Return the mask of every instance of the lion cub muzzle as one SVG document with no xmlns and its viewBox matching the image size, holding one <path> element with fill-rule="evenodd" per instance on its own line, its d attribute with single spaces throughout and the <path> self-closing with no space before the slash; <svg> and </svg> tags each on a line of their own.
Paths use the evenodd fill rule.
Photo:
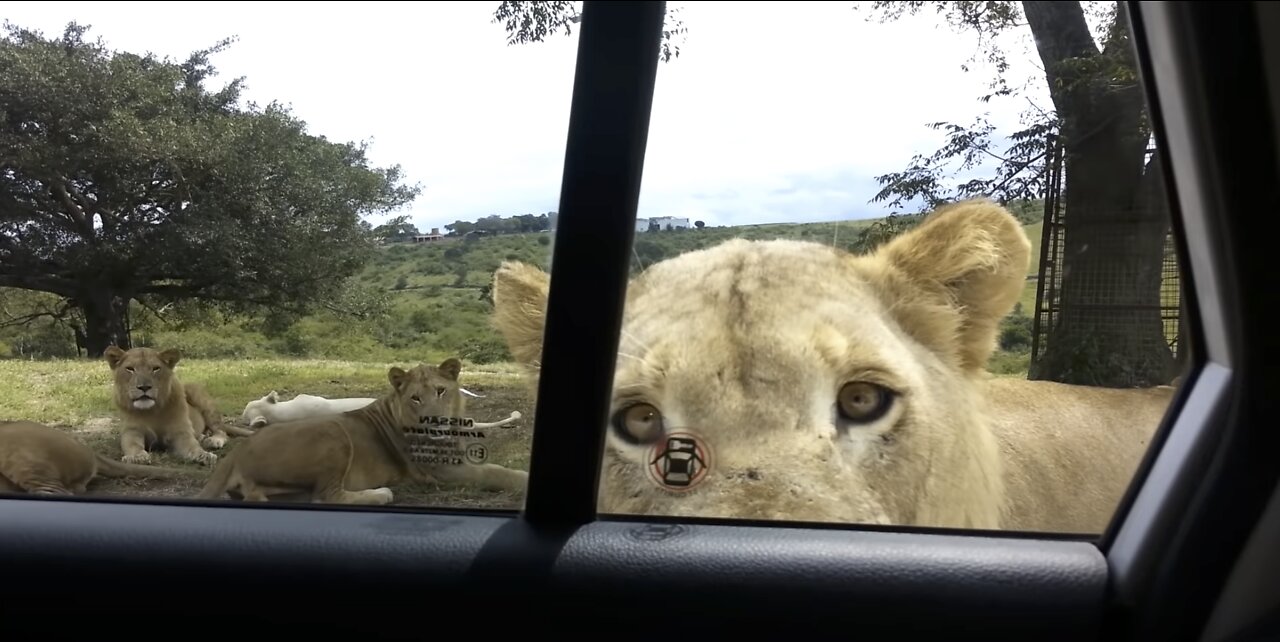
<svg viewBox="0 0 1280 642">
<path fill-rule="evenodd" d="M 156 405 L 156 396 L 155 388 L 148 384 L 141 384 L 131 387 L 129 393 L 131 406 L 140 410 L 146 410 L 150 409 Z"/>
</svg>

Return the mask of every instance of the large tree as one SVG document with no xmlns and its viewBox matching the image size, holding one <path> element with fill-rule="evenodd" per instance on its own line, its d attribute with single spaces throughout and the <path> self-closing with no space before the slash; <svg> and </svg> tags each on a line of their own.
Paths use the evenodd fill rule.
<svg viewBox="0 0 1280 642">
<path fill-rule="evenodd" d="M 1064 158 L 1062 205 L 1068 223 L 1061 266 L 1061 312 L 1048 334 L 1047 349 L 1030 370 L 1029 377 L 1103 386 L 1141 386 L 1169 382 L 1176 367 L 1164 334 L 1160 309 L 1164 243 L 1169 227 L 1158 152 L 1148 155 L 1151 133 L 1145 97 L 1138 79 L 1128 24 L 1115 2 L 947 2 L 893 1 L 870 3 L 873 16 L 886 21 L 932 9 L 956 29 L 974 34 L 982 45 L 980 51 L 996 72 L 982 101 L 1019 97 L 1016 85 L 1009 82 L 1009 58 L 999 45 L 1001 34 L 1027 28 L 1033 37 L 1053 105 L 1029 109 L 1017 131 L 1001 132 L 984 117 L 970 123 L 935 122 L 931 126 L 947 133 L 944 147 L 930 154 L 918 154 L 904 171 L 880 175 L 881 190 L 873 199 L 896 207 L 914 201 L 922 211 L 949 200 L 983 194 L 1009 203 L 1044 198 L 1047 161 L 1055 144 Z M 503 22 L 512 43 L 539 42 L 574 25 L 580 18 L 573 2 L 502 2 L 494 19 Z M 677 17 L 669 16 L 663 36 L 664 62 L 679 54 L 673 40 L 685 31 Z M 891 234 L 910 226 L 918 217 L 890 218 L 882 231 Z M 1102 34 L 1095 39 L 1087 19 L 1092 14 Z"/>
<path fill-rule="evenodd" d="M 929 156 L 917 156 L 905 171 L 879 177 L 884 188 L 876 198 L 895 202 L 920 197 L 926 208 L 940 201 L 982 194 L 1005 200 L 1043 195 L 1046 164 L 1060 147 L 1063 173 L 1061 203 L 1065 216 L 1058 318 L 1047 331 L 1047 347 L 1029 371 L 1030 378 L 1103 386 L 1143 386 L 1167 383 L 1175 373 L 1174 359 L 1165 335 L 1160 307 L 1165 241 L 1170 229 L 1159 150 L 1151 154 L 1152 135 L 1145 94 L 1138 77 L 1129 26 L 1117 3 L 1041 2 L 895 2 L 874 2 L 873 7 L 884 21 L 932 8 L 954 27 L 976 34 L 997 74 L 983 100 L 1017 95 L 1008 77 L 1009 62 L 998 44 L 1000 35 L 1013 29 L 1030 29 L 1053 107 L 1027 111 L 1019 131 L 999 132 L 984 119 L 968 126 L 937 122 L 949 134 L 946 146 Z M 959 171 L 970 171 L 979 157 L 997 160 L 991 175 L 944 187 L 944 181 Z M 1095 38 L 1088 21 L 1091 12 L 1101 33 Z M 1009 141 L 1003 150 L 992 140 L 998 136 Z M 948 167 L 949 162 L 960 159 L 959 167 Z"/>
<path fill-rule="evenodd" d="M 0 286 L 52 293 L 65 302 L 60 313 L 73 312 L 78 340 L 92 358 L 99 356 L 108 344 L 130 345 L 126 314 L 132 300 L 148 304 L 195 299 L 240 308 L 301 309 L 342 295 L 346 280 L 363 265 L 378 235 L 361 217 L 399 207 L 415 198 L 419 187 L 401 185 L 400 167 L 370 168 L 362 144 L 336 143 L 307 132 L 306 125 L 277 103 L 241 105 L 242 77 L 215 91 L 204 86 L 215 71 L 208 58 L 230 44 L 229 39 L 180 61 L 110 50 L 100 41 L 85 40 L 87 28 L 72 22 L 56 40 L 6 22 L 0 55 Z"/>
</svg>

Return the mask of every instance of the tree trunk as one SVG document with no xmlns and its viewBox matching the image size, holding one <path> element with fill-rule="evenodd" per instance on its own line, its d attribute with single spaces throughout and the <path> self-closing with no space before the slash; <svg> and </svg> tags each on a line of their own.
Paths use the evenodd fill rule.
<svg viewBox="0 0 1280 642">
<path fill-rule="evenodd" d="M 1063 203 L 1065 207 L 1060 310 L 1054 326 L 1048 329 L 1047 348 L 1030 369 L 1029 378 L 1108 387 L 1138 387 L 1166 383 L 1173 375 L 1174 363 L 1163 329 L 1160 304 L 1164 241 L 1169 227 L 1158 161 L 1144 168 L 1148 139 L 1143 124 L 1144 96 L 1138 86 L 1115 89 L 1107 72 L 1114 52 L 1100 53 L 1092 41 L 1078 3 L 1024 2 L 1024 8 L 1047 72 L 1051 93 L 1060 121 L 1065 160 Z"/>
<path fill-rule="evenodd" d="M 107 347 L 113 345 L 128 350 L 131 346 L 127 323 L 129 297 L 122 296 L 108 289 L 96 289 L 77 297 L 76 302 L 84 317 L 83 341 L 87 357 L 93 359 L 101 358 Z"/>
</svg>

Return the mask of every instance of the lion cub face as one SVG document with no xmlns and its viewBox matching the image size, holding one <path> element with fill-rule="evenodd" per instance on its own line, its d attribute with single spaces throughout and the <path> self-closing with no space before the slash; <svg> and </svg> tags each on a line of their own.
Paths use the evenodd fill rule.
<svg viewBox="0 0 1280 642">
<path fill-rule="evenodd" d="M 141 411 L 150 410 L 165 402 L 170 397 L 174 376 L 174 368 L 181 358 L 180 352 L 175 349 L 156 350 L 148 347 L 137 347 L 125 351 L 116 346 L 109 346 L 104 352 L 104 357 L 113 374 L 116 402 L 123 408 Z"/>
<path fill-rule="evenodd" d="M 389 381 L 395 393 L 395 401 L 392 405 L 398 424 L 402 426 L 421 426 L 429 417 L 460 416 L 463 410 L 463 399 L 458 381 L 462 362 L 455 358 L 448 358 L 438 365 L 421 364 L 407 371 L 398 367 L 392 367 L 388 373 Z"/>
<path fill-rule="evenodd" d="M 836 522 L 995 526 L 1000 489 L 997 454 L 972 385 L 993 348 L 997 326 L 1021 291 L 1029 260 L 1029 244 L 1016 219 L 994 204 L 978 200 L 943 210 L 866 257 L 819 245 L 792 241 L 753 242 L 734 240 L 652 266 L 629 286 L 615 378 L 600 502 L 602 512 Z M 495 322 L 518 359 L 531 364 L 541 359 L 541 318 L 548 276 L 530 266 L 507 263 L 494 275 Z M 696 457 L 707 466 L 704 477 L 692 488 L 664 487 L 653 473 L 656 456 L 675 437 L 692 437 L 702 448 Z"/>
</svg>

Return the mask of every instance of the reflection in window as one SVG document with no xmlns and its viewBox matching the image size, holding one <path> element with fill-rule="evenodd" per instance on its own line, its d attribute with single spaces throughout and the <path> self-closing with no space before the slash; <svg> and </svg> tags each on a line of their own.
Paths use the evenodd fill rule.
<svg viewBox="0 0 1280 642">
<path fill-rule="evenodd" d="M 920 10 L 919 3 L 738 5 L 682 2 L 679 54 L 660 65 L 634 248 L 634 263 L 618 357 L 599 510 L 612 513 L 1099 533 L 1111 517 L 1166 410 L 1181 366 L 1181 300 L 1161 166 L 1125 20 L 1115 3 L 936 3 L 939 11 Z M 514 358 L 536 367 L 547 274 L 537 267 L 511 260 L 494 273 L 495 318 Z"/>
<path fill-rule="evenodd" d="M 0 48 L 0 367 L 9 385 L 0 397 L 0 443 L 0 491 L 184 499 L 309 501 L 475 508 L 521 507 L 535 410 L 506 344 L 491 324 L 491 276 L 503 260 L 548 265 L 576 53 L 574 37 L 528 47 L 510 47 L 495 3 L 369 4 L 303 14 L 287 3 L 188 3 L 182 17 L 139 7 L 74 4 L 6 6 L 7 27 Z"/>
</svg>

